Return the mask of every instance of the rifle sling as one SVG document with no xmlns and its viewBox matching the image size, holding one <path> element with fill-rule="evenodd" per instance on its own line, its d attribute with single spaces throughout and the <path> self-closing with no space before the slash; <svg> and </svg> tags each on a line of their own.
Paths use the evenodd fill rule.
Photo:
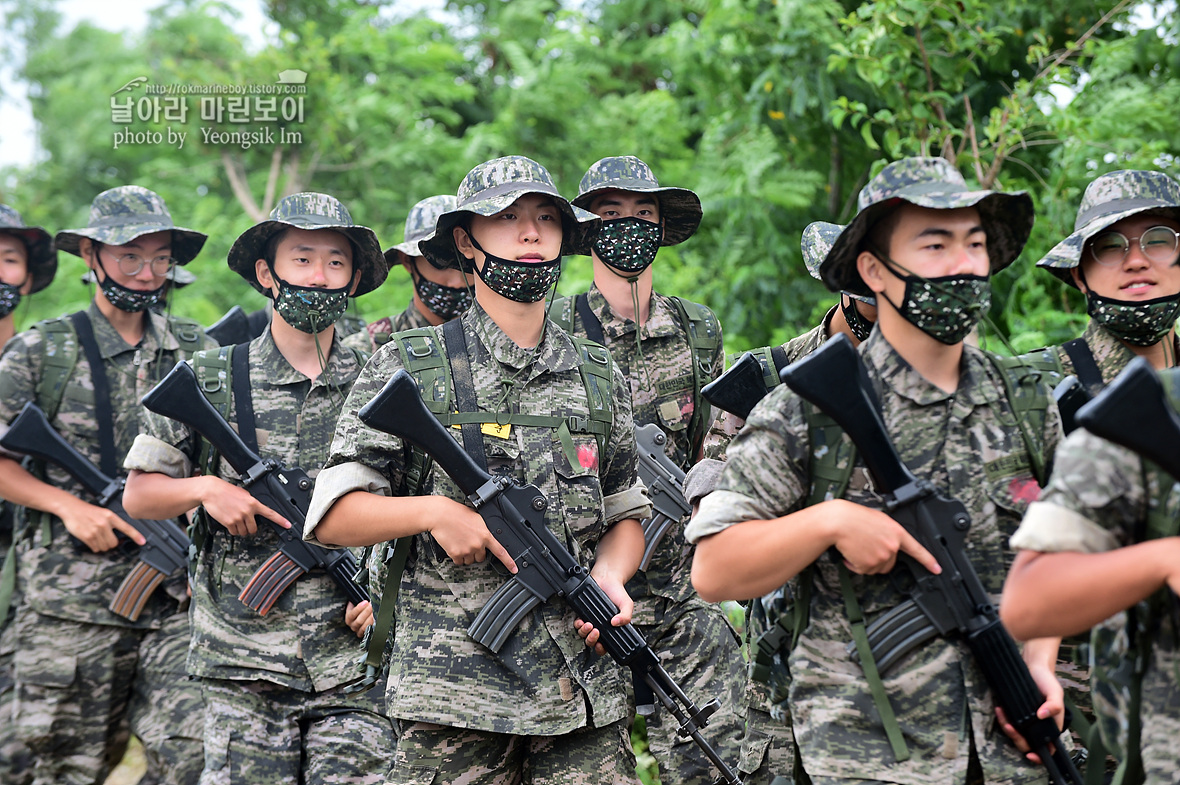
<svg viewBox="0 0 1180 785">
<path fill-rule="evenodd" d="M 460 320 L 452 319 L 444 324 L 442 331 L 448 359 L 451 367 L 456 407 L 460 413 L 473 413 L 479 411 L 471 370 L 469 350 Z M 465 450 L 482 470 L 488 471 L 487 459 L 480 427 L 475 423 L 470 422 L 459 425 Z"/>
<path fill-rule="evenodd" d="M 1097 395 L 1104 386 L 1102 374 L 1088 345 L 1083 338 L 1078 338 L 1065 343 L 1063 347 L 1073 364 L 1078 379 L 1092 396 Z"/>
<path fill-rule="evenodd" d="M 116 476 L 119 472 L 115 451 L 114 425 L 109 382 L 101 354 L 88 315 L 82 310 L 69 315 L 90 367 L 92 382 L 94 386 L 94 412 L 97 422 L 100 453 L 100 466 L 103 472 L 109 476 Z"/>
<path fill-rule="evenodd" d="M 410 548 L 412 537 L 402 537 L 392 542 L 392 553 L 387 564 L 386 578 L 377 610 L 369 645 L 366 652 L 365 665 L 372 669 L 371 673 L 379 673 L 382 668 L 385 645 L 392 633 L 401 578 L 404 571 Z"/>
<path fill-rule="evenodd" d="M 777 345 L 770 348 L 771 359 L 775 367 L 775 378 L 778 379 L 780 372 L 790 364 L 786 351 L 782 345 Z"/>
<path fill-rule="evenodd" d="M 587 337 L 591 340 L 605 346 L 605 337 L 602 324 L 589 305 L 587 293 L 580 293 L 575 299 L 576 310 L 582 322 Z"/>
<path fill-rule="evenodd" d="M 257 440 L 257 432 L 249 373 L 248 342 L 235 346 L 232 352 L 232 392 L 234 401 L 236 422 L 239 436 L 251 451 L 260 455 Z"/>
</svg>

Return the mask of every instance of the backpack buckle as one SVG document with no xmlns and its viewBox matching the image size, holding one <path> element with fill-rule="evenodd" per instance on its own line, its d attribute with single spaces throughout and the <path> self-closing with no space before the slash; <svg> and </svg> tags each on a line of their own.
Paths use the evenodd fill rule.
<svg viewBox="0 0 1180 785">
<path fill-rule="evenodd" d="M 589 419 L 588 418 L 576 415 L 571 415 L 566 418 L 567 426 L 570 432 L 578 432 L 583 433 L 588 432 Z"/>
</svg>

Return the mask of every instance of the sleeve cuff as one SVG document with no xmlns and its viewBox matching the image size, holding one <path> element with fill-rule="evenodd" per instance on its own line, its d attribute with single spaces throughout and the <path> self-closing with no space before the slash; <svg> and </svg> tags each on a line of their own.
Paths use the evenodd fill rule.
<svg viewBox="0 0 1180 785">
<path fill-rule="evenodd" d="M 1032 502 L 1029 507 L 1019 528 L 1010 540 L 1010 548 L 1042 552 L 1075 551 L 1085 553 L 1098 553 L 1116 549 L 1120 545 L 1112 533 L 1074 511 L 1049 502 Z"/>
<path fill-rule="evenodd" d="M 705 458 L 693 465 L 688 472 L 685 478 L 683 492 L 686 500 L 690 506 L 695 506 L 705 496 L 713 492 L 716 487 L 726 463 L 715 459 Z"/>
<path fill-rule="evenodd" d="M 19 462 L 25 457 L 21 454 L 15 453 L 0 446 L 0 456 L 6 457 Z M 7 433 L 10 427 L 7 423 L 0 422 L 0 437 Z"/>
<path fill-rule="evenodd" d="M 604 498 L 604 523 L 609 526 L 619 521 L 632 518 L 642 520 L 651 516 L 652 509 L 647 489 L 641 480 L 637 480 L 636 484 L 630 488 L 621 492 L 609 495 Z"/>
<path fill-rule="evenodd" d="M 193 475 L 193 464 L 184 452 L 172 445 L 151 435 L 140 433 L 135 438 L 132 446 L 124 460 L 123 467 L 128 470 L 159 473 L 175 478 L 186 478 Z"/>
<path fill-rule="evenodd" d="M 305 520 L 303 537 L 305 541 L 313 542 L 326 548 L 339 547 L 320 543 L 314 536 L 315 527 L 337 500 L 343 496 L 354 491 L 364 491 L 388 497 L 392 495 L 389 482 L 381 473 L 362 463 L 348 462 L 324 469 L 317 475 L 308 512 Z"/>
<path fill-rule="evenodd" d="M 689 543 L 695 544 L 703 538 L 717 533 L 735 524 L 748 520 L 762 520 L 777 516 L 767 516 L 749 497 L 730 491 L 719 490 L 711 493 L 701 499 L 699 510 L 695 516 L 691 518 L 685 529 L 685 536 Z"/>
</svg>

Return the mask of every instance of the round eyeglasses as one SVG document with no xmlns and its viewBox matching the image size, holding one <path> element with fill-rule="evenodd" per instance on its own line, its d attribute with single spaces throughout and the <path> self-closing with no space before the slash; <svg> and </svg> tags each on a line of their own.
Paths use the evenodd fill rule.
<svg viewBox="0 0 1180 785">
<path fill-rule="evenodd" d="M 137 276 L 144 267 L 149 265 L 153 274 L 157 276 L 165 276 L 177 260 L 170 256 L 159 256 L 149 260 L 135 253 L 130 253 L 117 257 L 117 265 L 121 273 L 128 276 Z"/>
<path fill-rule="evenodd" d="M 1090 251 L 1093 258 L 1099 265 L 1110 267 L 1122 264 L 1130 250 L 1132 241 L 1137 241 L 1142 254 L 1152 262 L 1173 262 L 1176 258 L 1180 233 L 1166 226 L 1156 226 L 1145 230 L 1139 237 L 1129 238 L 1119 231 L 1107 231 L 1095 236 L 1090 245 Z"/>
</svg>

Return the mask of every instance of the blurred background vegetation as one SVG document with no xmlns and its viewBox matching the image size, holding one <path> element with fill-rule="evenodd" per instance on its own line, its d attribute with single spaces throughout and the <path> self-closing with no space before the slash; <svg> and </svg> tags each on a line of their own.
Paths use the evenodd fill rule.
<svg viewBox="0 0 1180 785">
<path fill-rule="evenodd" d="M 211 235 L 203 253 L 188 267 L 200 280 L 174 297 L 173 311 L 210 324 L 236 302 L 251 311 L 264 301 L 223 264 L 230 243 L 285 194 L 308 189 L 334 193 L 389 246 L 401 240 L 403 220 L 413 202 L 435 193 L 451 193 L 471 166 L 500 154 L 525 154 L 546 164 L 571 198 L 586 167 L 602 156 L 634 153 L 649 162 L 662 182 L 693 188 L 703 197 L 705 221 L 692 241 L 660 252 L 656 288 L 706 303 L 720 313 L 730 350 L 783 341 L 814 325 L 833 298 L 804 272 L 799 247 L 800 231 L 812 220 L 846 221 L 855 212 L 857 191 L 885 161 L 910 154 L 945 154 L 974 184 L 1030 191 L 1038 205 L 1038 225 L 1020 261 L 997 278 L 992 321 L 1021 350 L 1074 337 L 1085 320 L 1082 300 L 1032 264 L 1071 229 L 1081 190 L 1096 174 L 1120 168 L 1158 168 L 1176 175 L 1180 62 L 1175 3 L 1079 0 L 880 0 L 453 0 L 426 10 L 387 0 L 266 0 L 263 36 L 241 34 L 239 11 L 217 0 L 170 0 L 159 5 L 142 31 L 118 32 L 83 22 L 67 28 L 53 0 L 0 0 L 8 36 L 4 63 L 29 92 L 41 152 L 33 161 L 0 169 L 0 199 L 52 231 L 86 224 L 89 200 L 102 189 L 134 182 L 161 192 L 178 223 Z M 280 70 L 307 71 L 303 121 L 236 124 L 201 119 L 199 98 L 187 96 L 188 118 L 112 123 L 111 95 L 137 76 L 153 84 L 273 84 Z M 20 328 L 88 301 L 79 260 L 63 254 L 58 281 L 17 313 Z M 410 295 L 408 277 L 396 269 L 383 289 L 358 301 L 360 314 L 370 319 L 402 310 Z M 300 144 L 208 145 L 201 131 L 263 130 L 300 132 Z M 167 132 L 186 131 L 186 144 L 113 144 L 118 130 Z M 586 288 L 591 276 L 587 258 L 571 257 L 559 288 L 565 293 Z M 148 95 L 142 85 L 120 94 L 138 101 Z"/>
</svg>

